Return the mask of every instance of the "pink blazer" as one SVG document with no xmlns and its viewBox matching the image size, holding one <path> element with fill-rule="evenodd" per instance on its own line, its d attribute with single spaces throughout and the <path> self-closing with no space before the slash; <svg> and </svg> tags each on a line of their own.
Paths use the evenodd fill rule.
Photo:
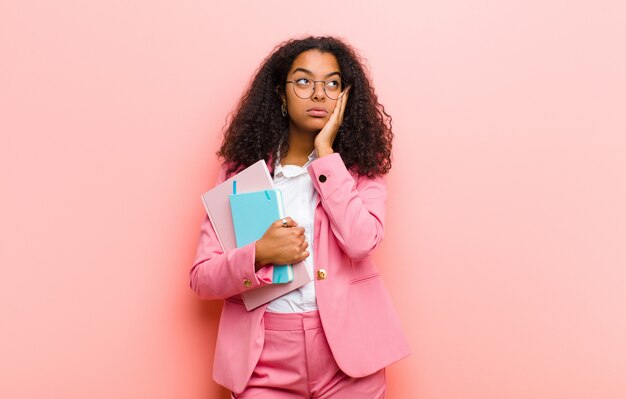
<svg viewBox="0 0 626 399">
<path fill-rule="evenodd" d="M 383 238 L 386 195 L 386 187 L 383 176 L 371 178 L 351 174 L 346 168 L 339 154 L 335 153 L 313 161 L 308 169 L 319 198 L 314 219 L 314 254 L 316 299 L 321 320 L 330 348 L 339 367 L 348 375 L 354 377 L 366 376 L 409 355 L 410 351 L 386 288 L 371 258 L 371 254 Z M 215 381 L 236 393 L 243 391 L 260 356 L 264 340 L 263 316 L 266 305 L 249 312 L 243 306 L 240 293 L 269 283 L 267 271 L 254 273 L 254 243 L 223 253 L 208 217 L 203 220 L 195 260 L 190 271 L 190 287 L 203 299 L 225 299 L 220 321 L 214 360 L 213 377 Z M 218 184 L 226 179 L 226 169 L 223 165 L 218 178 Z M 318 273 L 322 268 L 326 273 Z"/>
</svg>

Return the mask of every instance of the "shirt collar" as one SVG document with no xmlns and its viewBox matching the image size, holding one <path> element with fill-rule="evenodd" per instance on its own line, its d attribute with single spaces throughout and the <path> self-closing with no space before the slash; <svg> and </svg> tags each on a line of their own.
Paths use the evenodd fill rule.
<svg viewBox="0 0 626 399">
<path fill-rule="evenodd" d="M 307 172 L 308 167 L 317 157 L 317 153 L 315 149 L 308 155 L 308 160 L 302 167 L 295 165 L 288 165 L 282 166 L 280 163 L 280 157 L 278 153 L 276 159 L 274 169 L 274 176 L 294 177 L 303 174 Z"/>
</svg>

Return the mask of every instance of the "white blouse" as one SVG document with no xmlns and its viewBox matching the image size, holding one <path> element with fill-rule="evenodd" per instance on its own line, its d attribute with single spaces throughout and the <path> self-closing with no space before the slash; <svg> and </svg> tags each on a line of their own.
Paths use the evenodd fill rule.
<svg viewBox="0 0 626 399">
<path fill-rule="evenodd" d="M 274 187 L 282 191 L 285 216 L 290 217 L 305 229 L 305 238 L 308 244 L 307 250 L 310 254 L 304 261 L 309 276 L 313 278 L 314 263 L 313 256 L 313 237 L 315 205 L 318 194 L 313 185 L 309 174 L 307 170 L 310 163 L 317 158 L 315 149 L 309 156 L 306 164 L 301 167 L 296 165 L 281 165 L 279 160 L 275 163 L 274 174 Z M 297 313 L 317 310 L 314 280 L 303 286 L 271 301 L 265 311 L 277 313 Z"/>
</svg>

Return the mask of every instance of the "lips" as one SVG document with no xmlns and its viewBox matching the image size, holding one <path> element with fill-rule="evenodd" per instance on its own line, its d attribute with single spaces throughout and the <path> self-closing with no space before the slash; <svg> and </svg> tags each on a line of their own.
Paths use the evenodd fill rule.
<svg viewBox="0 0 626 399">
<path fill-rule="evenodd" d="M 315 108 L 311 108 L 306 111 L 307 113 L 308 114 L 315 117 L 325 117 L 328 113 L 328 111 L 326 109 L 318 107 L 313 107 Z"/>
</svg>

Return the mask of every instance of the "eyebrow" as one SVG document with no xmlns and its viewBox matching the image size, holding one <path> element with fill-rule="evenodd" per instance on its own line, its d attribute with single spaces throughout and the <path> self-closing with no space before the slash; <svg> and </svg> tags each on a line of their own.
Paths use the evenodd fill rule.
<svg viewBox="0 0 626 399">
<path fill-rule="evenodd" d="M 294 74 L 299 71 L 304 72 L 310 75 L 314 75 L 313 74 L 310 70 L 300 67 L 297 67 L 293 72 Z M 334 72 L 329 73 L 324 77 L 326 78 L 333 75 L 337 75 L 341 76 L 340 72 L 336 71 Z"/>
</svg>

